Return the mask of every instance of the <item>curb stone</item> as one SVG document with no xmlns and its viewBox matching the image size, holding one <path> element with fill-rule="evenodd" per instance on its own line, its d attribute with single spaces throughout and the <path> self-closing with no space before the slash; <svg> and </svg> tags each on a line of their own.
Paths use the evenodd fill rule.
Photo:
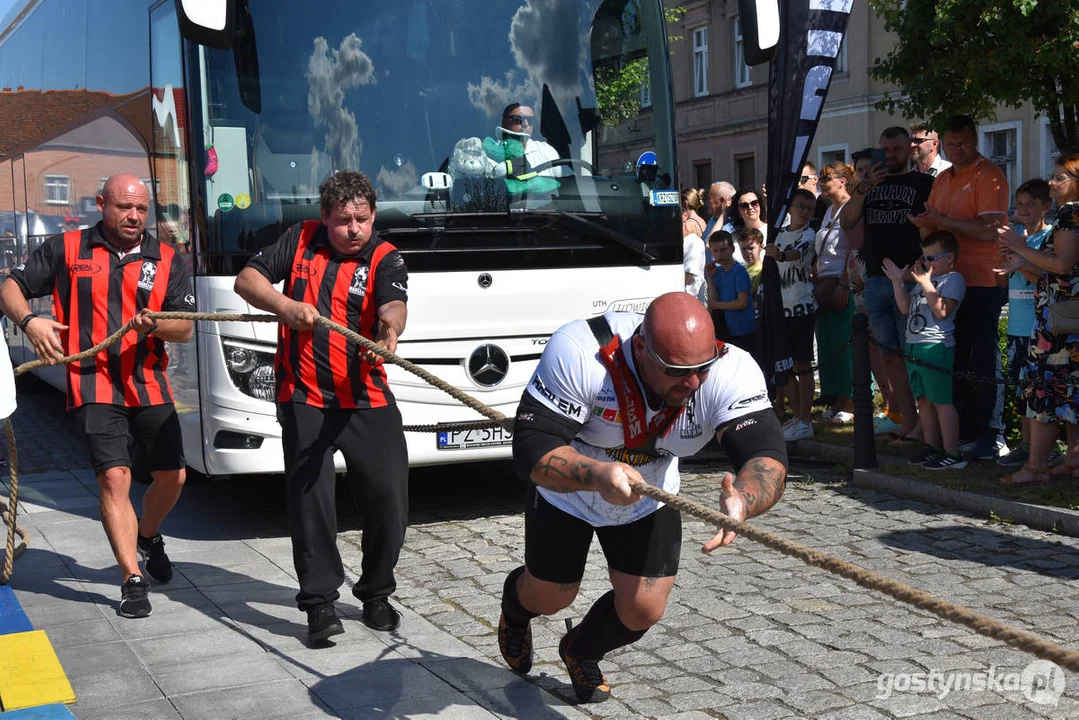
<svg viewBox="0 0 1079 720">
<path fill-rule="evenodd" d="M 992 514 L 1036 529 L 1051 531 L 1079 537 L 1079 512 L 1062 508 L 1042 506 L 980 493 L 942 487 L 929 482 L 912 478 L 891 476 L 877 470 L 856 470 L 852 474 L 852 485 L 878 491 L 905 498 L 966 511 L 985 518 Z M 833 460 L 849 465 L 853 463 L 853 449 L 829 444 L 802 440 L 791 444 L 792 449 L 804 456 Z M 877 456 L 881 465 L 894 465 L 903 460 L 892 457 Z"/>
</svg>

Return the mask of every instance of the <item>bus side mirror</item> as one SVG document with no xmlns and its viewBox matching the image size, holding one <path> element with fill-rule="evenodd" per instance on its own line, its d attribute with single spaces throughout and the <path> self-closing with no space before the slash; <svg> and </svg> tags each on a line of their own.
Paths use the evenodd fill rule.
<svg viewBox="0 0 1079 720">
<path fill-rule="evenodd" d="M 753 66 L 762 64 L 771 60 L 774 54 L 780 38 L 779 0 L 739 0 L 741 28 L 744 46 L 744 54 L 746 65 Z"/>
<path fill-rule="evenodd" d="M 235 34 L 235 0 L 176 0 L 177 15 L 180 31 L 183 37 L 195 43 L 217 49 L 226 50 L 232 47 Z"/>
</svg>

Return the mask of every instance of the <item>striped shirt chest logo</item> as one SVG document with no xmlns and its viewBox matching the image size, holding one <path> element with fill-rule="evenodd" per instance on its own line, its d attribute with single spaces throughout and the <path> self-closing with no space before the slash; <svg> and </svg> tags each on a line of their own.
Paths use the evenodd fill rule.
<svg viewBox="0 0 1079 720">
<path fill-rule="evenodd" d="M 138 283 L 138 287 L 145 290 L 152 290 L 157 272 L 156 263 L 149 261 L 143 261 L 140 276 Z"/>
<path fill-rule="evenodd" d="M 369 267 L 365 265 L 359 265 L 354 272 L 349 288 L 349 294 L 364 297 L 369 273 Z"/>
</svg>

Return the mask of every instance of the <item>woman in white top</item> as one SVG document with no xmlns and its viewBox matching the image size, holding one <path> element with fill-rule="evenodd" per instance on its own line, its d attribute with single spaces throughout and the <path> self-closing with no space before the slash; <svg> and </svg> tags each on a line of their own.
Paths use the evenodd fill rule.
<svg viewBox="0 0 1079 720">
<path fill-rule="evenodd" d="M 691 188 L 682 191 L 681 196 L 683 212 L 682 216 L 683 239 L 683 262 L 685 277 L 685 291 L 707 305 L 707 284 L 706 268 L 709 259 L 703 236 L 704 222 L 696 212 L 702 205 L 699 191 Z"/>
<path fill-rule="evenodd" d="M 839 222 L 840 211 L 850 198 L 850 189 L 854 181 L 854 168 L 843 162 L 836 162 L 823 167 L 819 174 L 819 187 L 822 196 L 831 202 L 815 238 L 816 262 L 814 269 L 814 291 L 817 307 L 816 336 L 821 396 L 833 398 L 831 407 L 822 415 L 823 419 L 838 423 L 847 423 L 853 421 L 852 388 L 852 360 L 849 344 L 854 306 L 846 269 L 848 248 L 846 235 Z"/>
</svg>

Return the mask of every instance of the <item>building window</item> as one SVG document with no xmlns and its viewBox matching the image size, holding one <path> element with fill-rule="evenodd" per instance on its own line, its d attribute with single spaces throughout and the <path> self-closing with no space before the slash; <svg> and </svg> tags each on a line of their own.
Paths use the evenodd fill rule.
<svg viewBox="0 0 1079 720">
<path fill-rule="evenodd" d="M 835 61 L 835 73 L 840 74 L 849 73 L 848 58 L 848 36 L 845 32 Z"/>
<path fill-rule="evenodd" d="M 849 149 L 847 144 L 833 145 L 823 146 L 819 149 L 817 166 L 819 173 L 822 168 L 827 165 L 836 162 L 848 162 L 848 151 Z"/>
<path fill-rule="evenodd" d="M 1061 153 L 1054 139 L 1048 118 L 1041 118 L 1042 131 L 1041 172 L 1043 177 L 1048 177 L 1054 173 L 1056 159 L 1060 157 Z"/>
<path fill-rule="evenodd" d="M 707 191 L 712 183 L 712 164 L 710 160 L 704 160 L 702 161 L 696 161 L 693 163 L 695 187 L 701 190 Z"/>
<path fill-rule="evenodd" d="M 692 34 L 693 40 L 694 75 L 694 96 L 700 97 L 708 94 L 707 72 L 708 64 L 708 27 L 694 29 Z"/>
<path fill-rule="evenodd" d="M 46 175 L 44 189 L 45 193 L 44 198 L 46 204 L 52 204 L 67 205 L 71 203 L 71 182 L 70 177 L 66 176 Z"/>
<path fill-rule="evenodd" d="M 746 87 L 752 84 L 749 67 L 745 61 L 745 48 L 740 19 L 736 17 L 734 21 L 734 48 L 735 86 L 738 88 Z"/>
<path fill-rule="evenodd" d="M 987 125 L 979 128 L 979 142 L 981 153 L 1002 170 L 1007 178 L 1010 194 L 1013 195 L 1016 188 L 1021 181 L 1021 170 L 1022 165 L 1021 150 L 1021 122 L 1016 122 Z"/>
<path fill-rule="evenodd" d="M 735 174 L 735 188 L 755 187 L 755 154 L 745 154 L 734 156 Z"/>
</svg>

